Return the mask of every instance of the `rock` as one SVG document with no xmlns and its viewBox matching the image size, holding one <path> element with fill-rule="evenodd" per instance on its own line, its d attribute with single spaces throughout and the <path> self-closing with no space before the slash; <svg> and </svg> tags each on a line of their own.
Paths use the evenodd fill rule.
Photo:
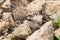
<svg viewBox="0 0 60 40">
<path fill-rule="evenodd" d="M 25 6 L 27 6 L 28 2 L 29 4 L 28 0 L 20 0 L 21 3 Z"/>
<path fill-rule="evenodd" d="M 3 38 L 3 36 L 0 36 L 0 40 L 4 39 Z"/>
<path fill-rule="evenodd" d="M 25 40 L 53 40 L 53 33 L 54 27 L 53 29 L 52 21 L 48 21 L 50 22 L 45 23 L 40 29 L 35 32 L 30 36 Z"/>
<path fill-rule="evenodd" d="M 0 31 L 2 30 L 6 30 L 4 29 L 9 28 L 9 22 L 3 21 L 1 21 L 0 24 Z"/>
<path fill-rule="evenodd" d="M 56 13 L 58 14 L 53 14 L 49 17 L 56 23 L 58 22 L 58 18 L 60 18 L 60 13 Z"/>
<path fill-rule="evenodd" d="M 6 0 L 0 0 L 0 4 L 1 4 Z"/>
<path fill-rule="evenodd" d="M 40 11 L 42 7 L 42 3 L 43 4 L 42 0 L 34 0 L 34 1 L 27 5 L 26 9 L 29 11 L 36 12 Z"/>
<path fill-rule="evenodd" d="M 27 4 L 26 1 L 28 0 L 16 0 L 15 4 L 14 2 L 15 5 L 13 5 L 14 7 L 12 11 L 12 12 L 15 22 L 17 21 L 22 22 L 26 14 L 25 15 L 26 12 L 25 7 Z M 25 5 L 25 6 L 24 6 L 24 5 Z"/>
<path fill-rule="evenodd" d="M 0 40 L 11 40 L 11 34 L 7 34 L 9 35 L 4 35 L 0 36 Z"/>
<path fill-rule="evenodd" d="M 34 32 L 42 26 L 38 24 L 33 21 L 31 21 L 25 20 L 24 23 L 25 24 L 29 26 L 32 30 L 32 32 Z"/>
<path fill-rule="evenodd" d="M 54 36 L 57 40 L 58 39 L 60 38 L 60 28 L 59 28 L 55 30 L 54 32 Z M 54 38 L 54 40 L 55 40 L 55 39 Z"/>
<path fill-rule="evenodd" d="M 9 21 L 11 17 L 11 12 L 3 12 L 2 19 L 5 21 Z"/>
<path fill-rule="evenodd" d="M 60 37 L 60 28 L 56 30 L 55 30 L 54 34 L 59 35 Z"/>
<path fill-rule="evenodd" d="M 17 37 L 22 38 L 24 39 L 28 37 L 32 32 L 29 26 L 24 24 L 22 24 L 16 28 L 12 33 L 12 38 L 16 38 L 14 37 L 19 38 Z"/>
<path fill-rule="evenodd" d="M 6 0 L 1 6 L 3 8 L 11 8 L 11 4 L 10 0 Z"/>
<path fill-rule="evenodd" d="M 59 2 L 53 1 L 46 1 L 45 4 L 45 11 L 46 15 L 48 15 L 52 20 L 53 18 L 55 23 L 56 22 L 57 23 L 58 19 L 57 21 L 58 17 L 57 19 L 58 16 L 60 19 L 60 5 L 59 7 L 60 3 L 60 0 Z"/>
<path fill-rule="evenodd" d="M 14 25 L 14 20 L 13 20 L 11 12 L 3 12 L 2 17 L 3 20 L 11 23 L 11 25 Z"/>
</svg>

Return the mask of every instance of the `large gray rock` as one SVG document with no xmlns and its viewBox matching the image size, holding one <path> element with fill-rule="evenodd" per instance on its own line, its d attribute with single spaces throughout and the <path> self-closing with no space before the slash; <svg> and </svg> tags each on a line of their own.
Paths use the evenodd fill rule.
<svg viewBox="0 0 60 40">
<path fill-rule="evenodd" d="M 48 21 L 50 22 L 45 23 L 40 29 L 35 32 L 30 36 L 25 40 L 53 40 L 53 33 L 54 27 L 53 29 L 52 21 Z"/>
<path fill-rule="evenodd" d="M 10 22 L 11 25 L 14 25 L 14 20 L 13 20 L 11 12 L 3 12 L 2 17 L 3 20 L 9 22 Z"/>
</svg>

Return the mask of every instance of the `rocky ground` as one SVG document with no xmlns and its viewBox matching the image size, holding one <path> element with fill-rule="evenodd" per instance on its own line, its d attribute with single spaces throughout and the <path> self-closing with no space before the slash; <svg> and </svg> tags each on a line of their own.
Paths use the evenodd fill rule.
<svg viewBox="0 0 60 40">
<path fill-rule="evenodd" d="M 60 25 L 60 0 L 0 0 L 0 40 L 60 40 L 59 37 L 60 39 L 60 27 L 59 29 Z"/>
</svg>

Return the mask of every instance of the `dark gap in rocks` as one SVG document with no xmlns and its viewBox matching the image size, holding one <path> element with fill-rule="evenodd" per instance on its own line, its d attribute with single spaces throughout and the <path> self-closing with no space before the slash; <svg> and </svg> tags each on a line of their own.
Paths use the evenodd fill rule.
<svg viewBox="0 0 60 40">
<path fill-rule="evenodd" d="M 32 0 L 28 0 L 26 1 L 32 2 Z"/>
<path fill-rule="evenodd" d="M 25 40 L 25 39 L 18 37 L 14 36 L 16 37 L 12 38 L 12 40 Z"/>
<path fill-rule="evenodd" d="M 9 33 L 7 34 L 11 34 L 14 30 L 14 26 L 10 26 L 12 27 L 9 27 L 7 32 Z"/>
<path fill-rule="evenodd" d="M 48 15 L 46 15 L 45 10 L 45 4 L 42 5 L 42 10 L 40 12 L 41 15 L 43 15 L 43 20 L 42 24 L 43 24 L 49 21 L 50 19 Z"/>
<path fill-rule="evenodd" d="M 3 33 L 3 30 L 0 30 L 0 36 L 4 35 L 6 33 Z"/>
</svg>

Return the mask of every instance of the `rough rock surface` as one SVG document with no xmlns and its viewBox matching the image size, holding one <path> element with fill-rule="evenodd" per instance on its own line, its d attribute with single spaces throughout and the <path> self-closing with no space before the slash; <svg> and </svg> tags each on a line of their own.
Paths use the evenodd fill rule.
<svg viewBox="0 0 60 40">
<path fill-rule="evenodd" d="M 0 0 L 0 4 L 1 4 L 6 0 Z"/>
<path fill-rule="evenodd" d="M 11 8 L 11 4 L 10 0 L 6 0 L 1 6 L 3 8 Z"/>
<path fill-rule="evenodd" d="M 60 1 L 58 0 L 0 0 L 0 40 L 52 40 L 56 39 L 52 37 L 55 36 L 52 34 L 56 34 L 60 35 L 60 31 L 59 33 L 60 29 L 60 28 L 58 29 L 57 25 L 58 27 L 59 25 L 57 23 L 59 17 L 60 19 Z M 51 21 L 49 20 L 53 20 L 53 22 Z M 54 27 L 56 26 L 56 28 Z M 56 30 L 57 28 L 58 30 Z M 56 25 L 55 24 L 56 22 Z M 55 31 L 54 29 L 55 28 Z"/>
<path fill-rule="evenodd" d="M 60 0 L 59 2 L 53 1 L 49 1 L 45 2 L 45 11 L 46 15 L 49 15 L 52 20 L 53 18 L 54 22 L 57 22 L 58 20 L 59 17 L 60 19 L 60 14 L 59 16 L 60 12 L 60 5 L 59 7 L 60 3 L 59 4 Z M 57 17 L 58 17 L 58 18 L 57 19 Z"/>
<path fill-rule="evenodd" d="M 14 25 L 14 21 L 12 15 L 11 14 L 13 13 L 9 12 L 3 12 L 2 17 L 3 20 L 9 22 L 10 22 L 11 25 Z"/>
<path fill-rule="evenodd" d="M 23 38 L 24 39 L 28 37 L 32 32 L 29 26 L 24 24 L 21 24 L 21 25 L 17 27 L 14 31 L 15 32 L 12 32 L 13 37 L 11 38 L 18 37 Z"/>
<path fill-rule="evenodd" d="M 1 21 L 0 24 L 0 31 L 3 30 L 7 29 L 9 26 L 9 22 L 3 21 Z"/>
<path fill-rule="evenodd" d="M 60 28 L 56 30 L 55 30 L 54 34 L 59 35 L 60 37 Z"/>
<path fill-rule="evenodd" d="M 46 23 L 40 28 L 40 29 L 35 32 L 30 36 L 25 40 L 53 40 L 53 33 L 54 27 L 53 29 L 52 22 L 50 21 Z"/>
<path fill-rule="evenodd" d="M 30 11 L 36 11 L 34 12 L 39 11 L 40 11 L 42 7 L 43 2 L 40 0 L 36 0 L 34 1 L 29 4 L 28 4 L 26 9 Z"/>
</svg>

